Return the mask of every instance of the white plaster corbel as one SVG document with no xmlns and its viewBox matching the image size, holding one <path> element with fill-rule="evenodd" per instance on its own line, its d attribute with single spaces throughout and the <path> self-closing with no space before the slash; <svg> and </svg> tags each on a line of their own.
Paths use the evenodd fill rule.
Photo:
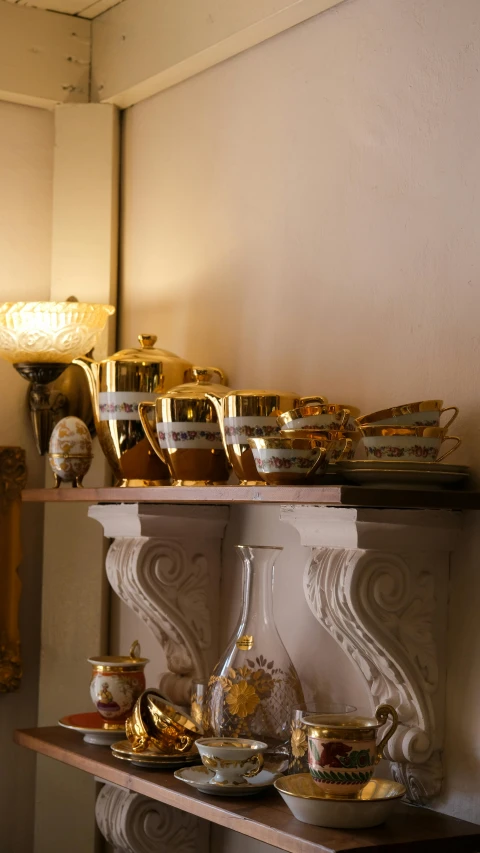
<svg viewBox="0 0 480 853">
<path fill-rule="evenodd" d="M 182 853 L 206 853 L 209 849 L 209 823 L 190 814 L 115 785 L 105 784 L 98 795 L 95 808 L 97 825 L 105 840 L 114 847 L 115 853 Z"/>
<path fill-rule="evenodd" d="M 441 761 L 443 741 L 446 657 L 445 653 L 449 560 L 460 524 L 460 514 L 452 511 L 359 509 L 299 505 L 282 507 L 281 519 L 299 530 L 302 543 L 310 548 L 304 575 L 304 590 L 310 609 L 358 667 L 370 686 L 372 710 L 381 703 L 390 703 L 397 709 L 401 723 L 385 751 L 392 764 L 392 776 L 405 783 L 410 801 L 423 803 L 439 793 L 443 776 Z"/>
<path fill-rule="evenodd" d="M 208 678 L 218 658 L 218 623 L 221 558 L 221 542 L 228 517 L 228 508 L 217 506 L 135 504 L 91 505 L 88 515 L 103 524 L 105 536 L 114 538 L 107 555 L 106 568 L 109 582 L 121 599 L 144 621 L 163 648 L 166 655 L 169 672 L 162 675 L 159 686 L 176 704 L 189 705 L 192 678 Z"/>
</svg>

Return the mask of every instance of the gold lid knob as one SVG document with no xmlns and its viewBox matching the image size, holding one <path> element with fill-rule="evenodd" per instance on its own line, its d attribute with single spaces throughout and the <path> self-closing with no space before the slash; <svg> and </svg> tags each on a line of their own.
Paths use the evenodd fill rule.
<svg viewBox="0 0 480 853">
<path fill-rule="evenodd" d="M 143 350 L 144 349 L 153 348 L 157 340 L 157 335 L 150 335 L 142 334 L 138 335 L 138 339 Z"/>
</svg>

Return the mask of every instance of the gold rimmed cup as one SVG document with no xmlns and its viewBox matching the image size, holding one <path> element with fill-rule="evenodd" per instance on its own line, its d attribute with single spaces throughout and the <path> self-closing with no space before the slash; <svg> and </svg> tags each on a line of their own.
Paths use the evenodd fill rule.
<svg viewBox="0 0 480 853">
<path fill-rule="evenodd" d="M 455 406 L 443 408 L 443 400 L 427 400 L 399 405 L 359 416 L 357 420 L 359 427 L 378 425 L 412 427 L 421 426 L 440 427 L 440 419 L 442 414 L 450 411 L 454 414 L 446 423 L 442 424 L 442 428 L 446 429 L 451 425 L 458 415 L 459 409 Z"/>
<path fill-rule="evenodd" d="M 195 743 L 204 766 L 216 774 L 210 779 L 210 784 L 217 785 L 239 785 L 247 779 L 259 775 L 264 765 L 263 753 L 268 749 L 266 742 L 253 739 L 241 738 L 214 737 L 210 738 L 201 738 Z"/>
<path fill-rule="evenodd" d="M 353 446 L 352 433 L 347 433 L 340 430 L 322 430 L 311 427 L 306 427 L 303 429 L 282 429 L 280 433 L 281 437 L 294 440 L 302 440 L 307 439 L 317 447 L 321 447 L 325 449 L 328 463 L 347 460 L 352 458 L 352 447 L 354 452 L 357 445 Z"/>
<path fill-rule="evenodd" d="M 408 461 L 429 461 L 438 463 L 446 459 L 462 442 L 459 437 L 446 435 L 446 427 L 402 427 L 387 425 L 361 426 L 365 454 L 365 458 L 369 460 Z M 439 456 L 440 448 L 447 441 L 455 442 L 454 446 Z"/>
<path fill-rule="evenodd" d="M 248 439 L 259 476 L 268 484 L 275 485 L 280 485 L 308 483 L 315 474 L 324 473 L 328 463 L 327 452 L 321 441 L 308 438 L 263 437 Z"/>
<path fill-rule="evenodd" d="M 339 405 L 324 403 L 326 404 L 307 404 L 282 413 L 277 418 L 277 422 L 281 429 L 293 429 L 297 430 L 313 428 L 321 430 L 342 430 L 347 423 L 350 417 L 350 411 Z"/>
<path fill-rule="evenodd" d="M 104 727 L 113 729 L 122 728 L 137 700 L 145 688 L 145 680 L 144 669 L 149 660 L 141 657 L 139 644 L 136 640 L 132 645 L 129 656 L 106 656 L 89 658 L 92 668 L 92 675 L 90 685 L 90 694 L 97 711 L 105 720 Z"/>
<path fill-rule="evenodd" d="M 398 717 L 394 707 L 385 704 L 378 707 L 374 718 L 352 715 L 320 714 L 306 714 L 302 719 L 308 731 L 308 756 L 310 773 L 313 779 L 324 795 L 333 799 L 355 797 L 371 779 L 375 767 L 383 756 L 383 749 L 398 728 Z M 391 726 L 377 745 L 377 730 L 386 723 L 391 718 Z"/>
</svg>

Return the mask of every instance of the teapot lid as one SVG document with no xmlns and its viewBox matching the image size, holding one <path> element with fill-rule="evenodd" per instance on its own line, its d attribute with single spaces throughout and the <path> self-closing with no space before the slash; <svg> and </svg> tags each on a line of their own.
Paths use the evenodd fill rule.
<svg viewBox="0 0 480 853">
<path fill-rule="evenodd" d="M 193 381 L 182 384 L 171 389 L 164 394 L 161 398 L 188 399 L 203 399 L 208 394 L 220 398 L 224 398 L 231 390 L 226 384 L 211 383 L 212 376 L 216 373 L 220 379 L 221 383 L 226 382 L 227 378 L 224 372 L 220 368 L 212 367 L 201 367 L 195 366 L 189 369 L 187 373 L 193 377 Z"/>
<path fill-rule="evenodd" d="M 187 361 L 173 353 L 159 348 L 155 348 L 155 344 L 158 336 L 145 334 L 139 334 L 138 339 L 140 344 L 140 348 L 133 348 L 122 350 L 104 359 L 102 363 L 115 362 L 125 362 L 142 364 L 149 363 L 156 363 L 166 360 L 176 360 Z"/>
</svg>

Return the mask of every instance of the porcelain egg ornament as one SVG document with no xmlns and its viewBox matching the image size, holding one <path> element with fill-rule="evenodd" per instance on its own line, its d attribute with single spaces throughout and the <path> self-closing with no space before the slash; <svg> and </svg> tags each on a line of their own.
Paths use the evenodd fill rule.
<svg viewBox="0 0 480 853">
<path fill-rule="evenodd" d="M 49 442 L 49 461 L 55 481 L 55 488 L 59 487 L 62 481 L 71 482 L 74 487 L 81 487 L 83 479 L 90 467 L 93 458 L 92 447 L 92 440 L 88 429 L 84 422 L 75 416 L 67 416 L 58 422 L 54 428 Z"/>
</svg>

